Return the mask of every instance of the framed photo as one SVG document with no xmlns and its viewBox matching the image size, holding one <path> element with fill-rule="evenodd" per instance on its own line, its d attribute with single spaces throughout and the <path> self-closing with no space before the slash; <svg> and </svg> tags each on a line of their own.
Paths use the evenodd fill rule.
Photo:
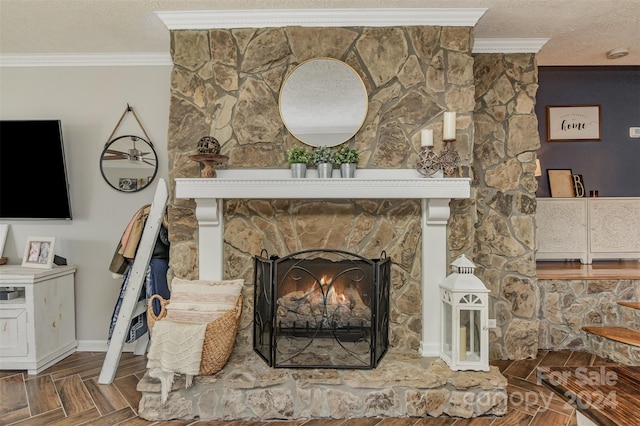
<svg viewBox="0 0 640 426">
<path fill-rule="evenodd" d="M 551 197 L 569 197 L 571 198 L 575 197 L 573 175 L 571 169 L 547 169 L 548 178 L 549 182 Z"/>
<path fill-rule="evenodd" d="M 28 237 L 23 258 L 22 267 L 51 269 L 54 256 L 54 252 L 55 238 L 51 237 Z"/>
<path fill-rule="evenodd" d="M 547 141 L 551 142 L 558 141 L 601 141 L 601 116 L 600 105 L 576 105 L 574 106 L 547 106 L 546 110 L 547 116 Z"/>
</svg>

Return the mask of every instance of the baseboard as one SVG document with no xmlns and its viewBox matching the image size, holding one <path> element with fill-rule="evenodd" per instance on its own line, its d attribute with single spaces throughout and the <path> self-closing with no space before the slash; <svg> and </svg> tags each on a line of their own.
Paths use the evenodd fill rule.
<svg viewBox="0 0 640 426">
<path fill-rule="evenodd" d="M 104 340 L 78 340 L 77 352 L 107 352 L 109 346 L 108 341 Z M 128 343 L 123 346 L 122 352 L 134 352 L 136 345 L 135 341 L 132 343 Z"/>
</svg>

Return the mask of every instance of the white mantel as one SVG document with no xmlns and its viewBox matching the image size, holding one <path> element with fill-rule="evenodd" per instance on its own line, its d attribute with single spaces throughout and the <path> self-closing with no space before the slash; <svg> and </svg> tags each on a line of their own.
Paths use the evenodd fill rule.
<svg viewBox="0 0 640 426">
<path fill-rule="evenodd" d="M 175 197 L 179 199 L 195 199 L 199 233 L 199 278 L 215 280 L 223 278 L 223 261 L 224 225 L 222 217 L 224 199 L 422 199 L 422 338 L 420 352 L 422 356 L 440 356 L 440 309 L 439 286 L 448 273 L 446 227 L 450 214 L 449 203 L 451 199 L 465 199 L 470 197 L 470 178 L 443 178 L 435 179 L 425 178 L 414 169 L 358 169 L 355 178 L 345 179 L 338 177 L 340 172 L 334 169 L 334 177 L 329 179 L 318 178 L 315 169 L 310 169 L 305 179 L 293 179 L 289 169 L 235 169 L 231 170 L 218 170 L 216 179 L 194 178 L 176 178 Z"/>
</svg>

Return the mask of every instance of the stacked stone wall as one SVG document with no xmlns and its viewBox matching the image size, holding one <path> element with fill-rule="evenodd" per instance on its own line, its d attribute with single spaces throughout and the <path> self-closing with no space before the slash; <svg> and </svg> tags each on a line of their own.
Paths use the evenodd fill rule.
<svg viewBox="0 0 640 426">
<path fill-rule="evenodd" d="M 640 280 L 539 280 L 541 302 L 540 311 L 540 348 L 557 351 L 565 349 L 590 352 L 627 365 L 640 365 L 640 348 L 607 339 L 587 333 L 581 329 L 587 326 L 616 326 L 625 327 L 640 331 L 640 310 L 619 305 L 617 301 L 629 301 L 640 300 Z"/>
<path fill-rule="evenodd" d="M 461 156 L 462 173 L 469 174 L 472 150 L 474 92 L 471 27 L 313 28 L 280 28 L 196 31 L 172 31 L 171 50 L 175 66 L 172 74 L 169 137 L 170 179 L 197 176 L 199 164 L 189 159 L 201 137 L 212 135 L 222 144 L 222 154 L 229 156 L 228 168 L 288 168 L 286 153 L 290 147 L 301 144 L 289 134 L 280 117 L 278 106 L 279 91 L 286 76 L 298 64 L 313 57 L 330 57 L 342 60 L 352 66 L 364 81 L 369 97 L 368 112 L 364 125 L 349 143 L 362 154 L 358 168 L 414 168 L 420 151 L 420 130 L 433 128 L 436 152 L 442 149 L 443 111 L 457 111 L 457 148 Z M 237 343 L 251 343 L 252 295 L 252 258 L 264 249 L 280 256 L 305 249 L 324 248 L 349 250 L 371 258 L 378 258 L 383 250 L 393 261 L 391 322 L 391 350 L 416 352 L 419 348 L 421 332 L 421 306 L 414 301 L 421 299 L 421 204 L 415 200 L 312 200 L 240 200 L 224 202 L 224 276 L 245 278 L 245 307 Z M 172 199 L 170 205 L 171 270 L 174 275 L 184 278 L 196 278 L 198 274 L 197 232 L 193 201 Z M 454 201 L 449 229 L 452 257 L 471 248 L 473 221 L 469 201 Z"/>
<path fill-rule="evenodd" d="M 535 96 L 538 88 L 537 71 L 534 54 L 475 54 L 474 71 L 476 95 L 473 167 L 476 217 L 474 244 L 474 260 L 477 266 L 476 273 L 490 290 L 490 318 L 496 318 L 497 328 L 490 330 L 490 359 L 513 359 L 536 358 L 538 349 L 538 318 L 539 296 L 536 275 L 535 252 L 535 221 L 537 181 L 534 176 L 536 151 L 540 146 L 537 118 L 535 114 Z"/>
</svg>

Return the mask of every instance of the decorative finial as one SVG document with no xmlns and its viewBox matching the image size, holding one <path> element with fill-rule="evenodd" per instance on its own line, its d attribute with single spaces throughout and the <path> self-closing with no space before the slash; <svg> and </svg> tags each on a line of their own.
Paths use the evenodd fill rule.
<svg viewBox="0 0 640 426">
<path fill-rule="evenodd" d="M 213 154 L 217 155 L 220 154 L 221 146 L 219 142 L 214 138 L 210 136 L 205 136 L 200 139 L 197 146 L 197 150 L 199 154 Z"/>
</svg>

